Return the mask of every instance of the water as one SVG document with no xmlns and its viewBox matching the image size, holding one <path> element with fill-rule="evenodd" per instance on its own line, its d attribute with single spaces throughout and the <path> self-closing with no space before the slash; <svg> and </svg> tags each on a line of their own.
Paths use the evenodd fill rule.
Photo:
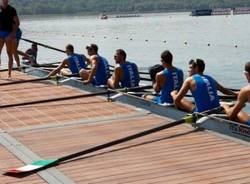
<svg viewBox="0 0 250 184">
<path fill-rule="evenodd" d="M 174 14 L 145 14 L 140 17 L 130 18 L 110 18 L 107 20 L 102 20 L 95 16 L 53 16 L 21 17 L 21 27 L 23 31 L 23 37 L 61 49 L 68 43 L 72 43 L 75 47 L 76 52 L 86 54 L 85 46 L 90 43 L 96 43 L 99 47 L 99 53 L 107 58 L 114 65 L 113 55 L 116 49 L 123 48 L 127 52 L 128 60 L 135 61 L 141 67 L 146 67 L 160 62 L 160 54 L 163 50 L 168 49 L 174 54 L 174 65 L 181 68 L 187 73 L 187 62 L 192 58 L 201 58 L 205 60 L 206 64 L 206 73 L 211 75 L 224 85 L 233 88 L 240 88 L 246 84 L 246 80 L 243 74 L 244 66 L 245 62 L 250 61 L 249 47 L 250 49 L 250 15 L 224 16 L 192 17 L 185 13 L 178 13 Z M 51 62 L 60 61 L 66 56 L 62 53 L 41 47 L 39 47 L 38 62 Z M 21 41 L 19 49 L 26 50 L 31 44 Z M 2 55 L 3 60 L 6 65 L 6 56 Z"/>
</svg>

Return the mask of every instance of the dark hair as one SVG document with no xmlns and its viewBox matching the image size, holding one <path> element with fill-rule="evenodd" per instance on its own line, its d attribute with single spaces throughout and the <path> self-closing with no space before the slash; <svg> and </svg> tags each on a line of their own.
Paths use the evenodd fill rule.
<svg viewBox="0 0 250 184">
<path fill-rule="evenodd" d="M 73 45 L 69 44 L 66 46 L 66 49 L 71 50 L 69 51 L 74 52 L 74 48 Z"/>
<path fill-rule="evenodd" d="M 203 60 L 202 59 L 198 59 L 194 60 L 192 58 L 189 62 L 189 64 L 192 64 L 194 68 L 198 67 L 198 71 L 200 72 L 204 72 L 205 68 L 205 64 Z"/>
<path fill-rule="evenodd" d="M 98 46 L 95 44 L 91 44 L 87 46 L 86 45 L 86 49 L 93 49 L 97 54 L 98 52 Z"/>
<path fill-rule="evenodd" d="M 191 59 L 188 63 L 190 65 L 194 65 L 195 64 L 195 60 Z"/>
<path fill-rule="evenodd" d="M 162 52 L 161 57 L 162 61 L 169 64 L 172 64 L 173 57 L 170 51 L 166 50 Z"/>
<path fill-rule="evenodd" d="M 245 66 L 245 71 L 249 73 L 250 75 L 250 61 L 246 63 Z"/>
<path fill-rule="evenodd" d="M 126 52 L 122 49 L 117 49 L 116 52 L 124 57 L 124 60 L 126 60 Z"/>
</svg>

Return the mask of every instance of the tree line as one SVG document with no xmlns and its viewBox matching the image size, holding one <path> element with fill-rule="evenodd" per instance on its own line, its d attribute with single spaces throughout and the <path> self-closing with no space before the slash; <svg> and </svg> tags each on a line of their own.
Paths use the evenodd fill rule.
<svg viewBox="0 0 250 184">
<path fill-rule="evenodd" d="M 100 13 L 104 12 L 109 13 L 132 13 L 153 12 L 186 11 L 190 11 L 194 9 L 220 8 L 250 7 L 250 0 L 188 0 L 12 0 L 11 3 L 17 10 L 19 14 L 64 14 L 87 13 L 85 14 L 94 13 Z"/>
</svg>

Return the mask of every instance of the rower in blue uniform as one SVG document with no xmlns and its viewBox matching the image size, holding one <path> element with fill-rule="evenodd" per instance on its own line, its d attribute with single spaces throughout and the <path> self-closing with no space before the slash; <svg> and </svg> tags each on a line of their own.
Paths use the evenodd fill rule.
<svg viewBox="0 0 250 184">
<path fill-rule="evenodd" d="M 127 87 L 128 88 L 135 87 L 139 86 L 140 79 L 138 69 L 136 64 L 132 62 L 126 61 L 126 53 L 124 50 L 120 49 L 118 49 L 115 54 L 114 57 L 116 64 L 113 75 L 109 78 L 108 82 L 108 86 L 111 88 L 123 88 Z"/>
<path fill-rule="evenodd" d="M 200 59 L 195 59 L 197 60 L 191 60 L 191 62 L 189 62 L 189 75 L 190 75 L 185 81 L 182 87 L 179 91 L 180 92 L 174 91 L 171 94 L 174 100 L 175 105 L 179 108 L 188 112 L 201 112 L 215 108 L 220 106 L 219 99 L 217 92 L 217 90 L 218 90 L 225 94 L 230 95 L 237 95 L 234 92 L 225 88 L 221 85 L 215 80 L 211 77 L 207 75 L 204 75 L 203 73 L 205 69 L 205 65 L 204 61 Z M 186 95 L 189 89 L 194 97 L 195 105 L 190 101 L 186 99 L 182 98 Z"/>
<path fill-rule="evenodd" d="M 85 84 L 89 84 L 91 83 L 96 86 L 105 85 L 107 85 L 107 81 L 110 75 L 109 66 L 108 61 L 103 57 L 98 54 L 98 46 L 95 44 L 91 44 L 87 46 L 86 45 L 87 52 L 89 56 L 89 57 L 87 60 L 91 67 L 88 71 L 88 69 L 81 69 L 80 74 L 81 78 L 82 77 L 84 85 Z"/>
<path fill-rule="evenodd" d="M 68 58 L 64 59 L 58 67 L 51 72 L 50 72 L 48 76 L 52 76 L 58 73 L 60 73 L 63 75 L 67 75 L 74 74 L 79 75 L 80 70 L 86 68 L 85 57 L 86 56 L 74 53 L 74 49 L 73 45 L 69 44 L 68 44 L 65 51 L 68 56 Z M 65 68 L 68 67 L 69 69 Z"/>
<path fill-rule="evenodd" d="M 155 82 L 153 85 L 155 92 L 161 94 L 158 96 L 148 95 L 144 95 L 144 98 L 151 100 L 159 104 L 165 104 L 163 103 L 172 104 L 173 100 L 171 94 L 172 91 L 180 89 L 183 83 L 183 72 L 182 70 L 178 68 L 173 66 L 172 63 L 173 57 L 170 51 L 166 50 L 161 54 L 161 61 L 164 68 L 164 70 L 157 73 L 155 77 Z"/>
<path fill-rule="evenodd" d="M 227 106 L 229 105 L 223 104 L 222 105 L 223 109 L 224 107 L 225 112 L 230 120 L 238 121 L 239 122 L 247 125 L 250 126 L 250 118 L 249 114 L 243 111 L 242 110 L 247 102 L 250 103 L 250 66 L 250 62 L 247 62 L 245 65 L 245 69 L 244 73 L 246 78 L 249 84 L 242 88 L 238 94 L 236 104 L 232 107 Z"/>
</svg>

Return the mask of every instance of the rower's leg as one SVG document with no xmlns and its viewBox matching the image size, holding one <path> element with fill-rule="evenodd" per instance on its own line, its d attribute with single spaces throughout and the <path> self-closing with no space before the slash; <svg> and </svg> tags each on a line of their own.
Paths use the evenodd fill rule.
<svg viewBox="0 0 250 184">
<path fill-rule="evenodd" d="M 246 112 L 242 111 L 240 111 L 237 116 L 239 122 L 242 123 L 247 123 L 245 122 L 249 121 L 250 117 L 249 116 Z"/>
<path fill-rule="evenodd" d="M 192 113 L 194 111 L 195 107 L 195 105 L 190 101 L 184 98 L 183 97 L 180 102 L 176 103 L 175 104 L 176 107 L 187 112 Z M 171 95 L 173 98 L 173 100 L 175 100 L 177 95 L 177 91 L 173 91 L 171 94 Z"/>
<path fill-rule="evenodd" d="M 67 76 L 68 74 L 68 76 L 72 74 L 69 69 L 64 68 L 62 69 L 61 69 L 60 73 L 65 76 Z"/>
<path fill-rule="evenodd" d="M 80 77 L 84 80 L 87 80 L 89 77 L 90 71 L 89 70 L 81 69 L 79 72 Z"/>
</svg>

